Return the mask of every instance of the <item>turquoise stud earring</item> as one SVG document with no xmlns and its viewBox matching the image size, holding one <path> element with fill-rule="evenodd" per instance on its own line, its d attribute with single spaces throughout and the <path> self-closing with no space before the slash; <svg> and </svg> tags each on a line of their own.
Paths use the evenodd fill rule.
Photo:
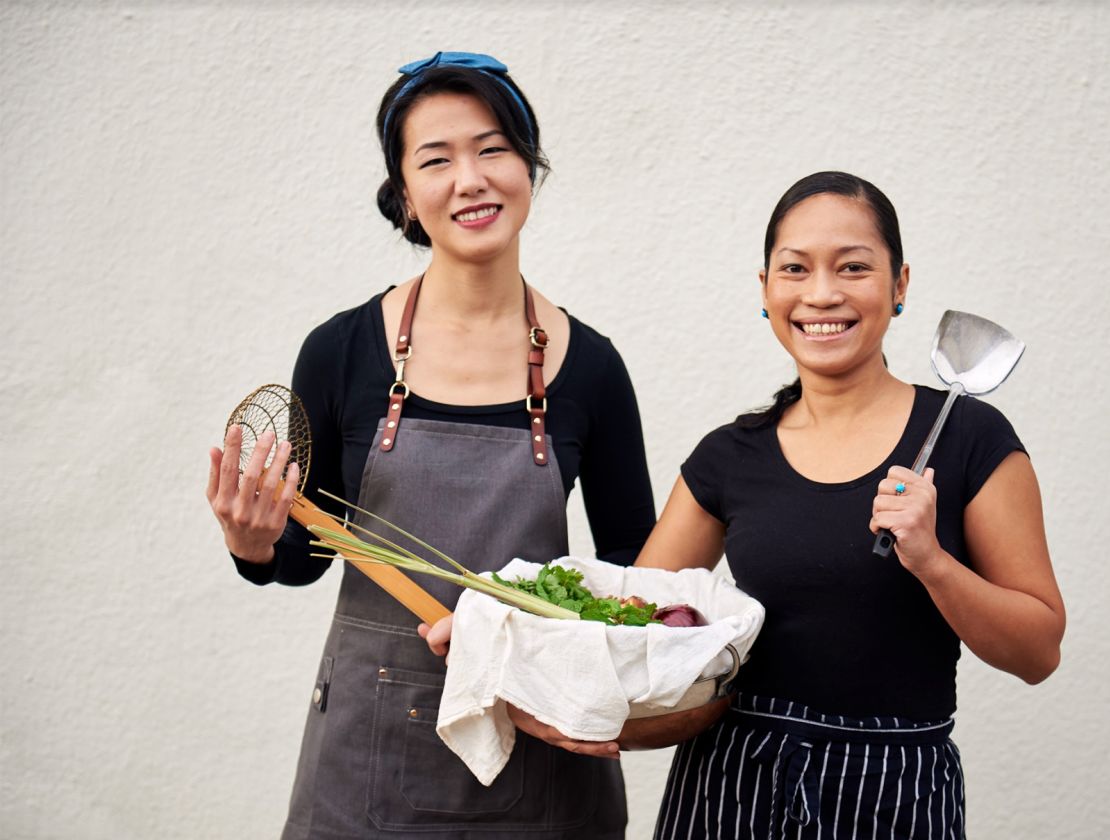
<svg viewBox="0 0 1110 840">
<path fill-rule="evenodd" d="M 761 310 L 761 314 L 762 318 L 767 319 L 769 318 L 767 310 L 764 308 L 762 309 Z"/>
<path fill-rule="evenodd" d="M 895 305 L 894 312 L 894 316 L 899 316 L 903 313 L 904 309 L 904 305 L 900 302 Z"/>
</svg>

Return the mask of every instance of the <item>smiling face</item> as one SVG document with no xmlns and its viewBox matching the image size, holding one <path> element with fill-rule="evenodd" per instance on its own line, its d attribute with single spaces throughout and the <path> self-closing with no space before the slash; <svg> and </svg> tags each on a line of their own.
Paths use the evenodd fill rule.
<svg viewBox="0 0 1110 840">
<path fill-rule="evenodd" d="M 481 100 L 466 94 L 438 93 L 420 100 L 408 111 L 403 130 L 403 153 L 401 164 L 406 204 L 430 237 L 434 256 L 471 263 L 488 262 L 506 254 L 515 255 L 518 235 L 527 218 L 531 201 L 531 183 L 527 164 L 508 142 L 490 109 Z"/>
<path fill-rule="evenodd" d="M 780 221 L 766 271 L 760 272 L 765 307 L 775 335 L 795 360 L 800 374 L 811 373 L 824 376 L 842 376 L 868 365 L 882 365 L 882 341 L 896 304 L 904 300 L 909 279 L 909 267 L 903 264 L 897 277 L 892 274 L 891 255 L 878 229 L 873 211 L 865 201 L 825 192 L 796 204 Z"/>
</svg>

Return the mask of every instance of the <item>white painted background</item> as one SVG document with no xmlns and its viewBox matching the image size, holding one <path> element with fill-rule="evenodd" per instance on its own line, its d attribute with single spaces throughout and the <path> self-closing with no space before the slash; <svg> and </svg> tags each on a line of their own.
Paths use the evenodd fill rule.
<svg viewBox="0 0 1110 840">
<path fill-rule="evenodd" d="M 913 279 L 905 316 L 893 324 L 886 348 L 896 374 L 929 384 L 928 344 L 943 309 L 971 310 L 1000 322 L 1029 343 L 1017 372 L 991 400 L 1008 414 L 1029 448 L 1041 479 L 1054 560 L 1071 616 L 1061 669 L 1035 689 L 968 658 L 961 665 L 957 738 L 967 764 L 970 836 L 977 839 L 1106 837 L 1110 693 L 1107 546 L 1110 278 L 1110 16 L 1102 3 L 760 2 L 178 3 L 0 3 L 0 401 L 6 521 L 1 540 L 0 835 L 6 838 L 275 838 L 283 820 L 306 705 L 339 574 L 306 589 L 256 588 L 238 579 L 203 498 L 207 446 L 218 442 L 228 411 L 257 384 L 287 380 L 301 339 L 315 323 L 418 271 L 422 259 L 378 215 L 372 197 L 384 174 L 371 123 L 396 66 L 445 48 L 491 52 L 507 63 L 536 106 L 554 169 L 524 234 L 524 273 L 549 296 L 612 337 L 625 356 L 639 393 L 658 504 L 701 434 L 766 399 L 792 372 L 760 318 L 756 279 L 765 221 L 780 193 L 797 178 L 821 168 L 844 168 L 877 182 L 898 206 Z M 628 755 L 630 838 L 648 837 L 669 755 Z M 575 500 L 573 548 L 590 552 L 588 532 Z"/>
</svg>

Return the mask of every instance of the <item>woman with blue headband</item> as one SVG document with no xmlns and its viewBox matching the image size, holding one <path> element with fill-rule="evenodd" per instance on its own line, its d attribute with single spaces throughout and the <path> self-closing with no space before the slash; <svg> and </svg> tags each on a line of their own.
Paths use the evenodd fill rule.
<svg viewBox="0 0 1110 840">
<path fill-rule="evenodd" d="M 378 193 L 379 210 L 413 244 L 431 248 L 426 271 L 317 326 L 303 344 L 292 379 L 310 417 L 313 455 L 309 498 L 343 516 L 319 489 L 347 498 L 420 536 L 473 570 L 498 569 L 515 556 L 543 563 L 568 552 L 565 500 L 579 477 L 598 557 L 615 563 L 632 563 L 655 521 L 636 398 L 621 358 L 607 339 L 558 308 L 528 285 L 520 273 L 519 240 L 535 186 L 547 169 L 534 112 L 504 66 L 487 55 L 443 53 L 406 66 L 383 99 L 376 119 L 388 176 Z M 315 680 L 284 839 L 288 840 L 378 838 L 622 838 L 627 818 L 620 762 L 566 752 L 521 734 L 507 768 L 485 788 L 434 733 L 445 665 L 419 637 L 412 614 L 346 563 L 336 611 Z M 322 576 L 331 562 L 312 556 L 308 534 L 244 482 L 239 488 L 236 470 L 241 433 L 232 426 L 223 453 L 214 449 L 208 495 L 240 574 L 254 583 L 308 584 Z M 419 582 L 448 607 L 456 603 L 459 589 L 435 579 Z M 263 437 L 258 448 L 268 452 L 274 441 Z"/>
</svg>

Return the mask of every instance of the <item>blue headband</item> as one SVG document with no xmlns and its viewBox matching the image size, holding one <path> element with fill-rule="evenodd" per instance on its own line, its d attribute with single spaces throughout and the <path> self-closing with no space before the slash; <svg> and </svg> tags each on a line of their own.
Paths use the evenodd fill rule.
<svg viewBox="0 0 1110 840">
<path fill-rule="evenodd" d="M 444 52 L 440 51 L 430 58 L 409 63 L 399 68 L 398 72 L 411 78 L 397 91 L 383 121 L 382 139 L 386 141 L 395 103 L 419 81 L 424 71 L 434 67 L 447 66 L 462 67 L 475 70 L 494 79 L 502 85 L 516 103 L 527 125 L 529 142 L 534 143 L 534 131 L 528 110 L 521 97 L 513 86 L 505 77 L 508 70 L 507 66 L 488 55 L 468 52 Z"/>
</svg>

